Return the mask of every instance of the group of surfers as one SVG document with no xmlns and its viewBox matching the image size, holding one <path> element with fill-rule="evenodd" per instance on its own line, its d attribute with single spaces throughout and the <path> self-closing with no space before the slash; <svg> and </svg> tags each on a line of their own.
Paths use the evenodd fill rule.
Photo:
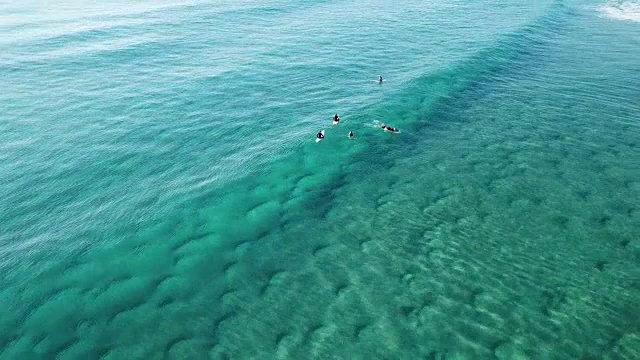
<svg viewBox="0 0 640 360">
<path fill-rule="evenodd" d="M 399 130 L 385 124 L 381 124 L 379 127 L 385 131 L 394 132 L 399 132 Z M 339 123 L 340 119 L 339 115 L 336 113 L 333 117 L 333 124 L 335 125 Z M 318 131 L 316 138 L 318 139 L 322 139 L 325 137 L 324 132 L 325 131 L 320 131 L 319 133 Z M 353 131 L 349 131 L 348 138 L 351 139 L 355 136 L 354 135 Z M 378 78 L 378 83 L 382 83 L 383 80 L 381 74 Z"/>
<path fill-rule="evenodd" d="M 399 132 L 398 128 L 394 128 L 385 124 L 381 124 L 379 127 L 385 131 L 394 132 Z M 335 114 L 333 118 L 333 123 L 334 125 L 338 123 L 339 123 L 340 119 L 338 115 L 339 114 Z M 325 132 L 321 131 L 317 133 L 317 139 L 324 139 L 324 133 Z M 350 131 L 348 135 L 349 139 L 353 139 L 354 135 L 353 131 Z"/>
</svg>

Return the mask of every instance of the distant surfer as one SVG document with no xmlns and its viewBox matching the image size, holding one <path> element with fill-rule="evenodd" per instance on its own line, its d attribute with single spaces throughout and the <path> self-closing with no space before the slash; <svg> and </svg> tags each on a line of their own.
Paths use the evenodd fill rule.
<svg viewBox="0 0 640 360">
<path fill-rule="evenodd" d="M 317 135 L 316 140 L 317 138 L 317 141 L 324 139 L 325 135 L 324 137 L 324 131 L 320 131 Z"/>
<path fill-rule="evenodd" d="M 348 137 L 349 139 L 353 139 L 354 135 L 353 131 L 350 131 Z"/>
<path fill-rule="evenodd" d="M 383 82 L 383 79 L 381 75 L 379 75 L 378 82 L 381 83 Z"/>
<path fill-rule="evenodd" d="M 336 123 L 337 125 L 340 120 L 340 118 L 337 113 L 333 116 L 333 122 L 334 126 Z"/>
<path fill-rule="evenodd" d="M 384 131 L 397 132 L 399 132 L 399 130 L 395 128 L 388 126 L 384 124 L 382 124 L 381 127 Z"/>
</svg>

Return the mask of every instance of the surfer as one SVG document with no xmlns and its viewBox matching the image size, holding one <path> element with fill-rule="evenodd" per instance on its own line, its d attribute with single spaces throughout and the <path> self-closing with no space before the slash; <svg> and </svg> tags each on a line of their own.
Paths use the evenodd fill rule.
<svg viewBox="0 0 640 360">
<path fill-rule="evenodd" d="M 317 139 L 319 139 L 320 140 L 324 138 L 324 136 L 323 131 L 320 131 L 317 135 Z"/>
<path fill-rule="evenodd" d="M 340 118 L 337 113 L 333 116 L 333 120 L 334 124 L 337 124 L 340 120 Z"/>
<path fill-rule="evenodd" d="M 353 131 L 350 131 L 348 137 L 350 139 L 351 139 L 355 136 L 354 135 Z"/>
<path fill-rule="evenodd" d="M 398 129 L 388 126 L 384 124 L 383 125 L 382 123 L 381 128 L 386 131 L 396 132 L 400 131 Z"/>
<path fill-rule="evenodd" d="M 380 75 L 379 74 L 378 82 L 381 83 L 383 82 L 382 76 Z"/>
</svg>

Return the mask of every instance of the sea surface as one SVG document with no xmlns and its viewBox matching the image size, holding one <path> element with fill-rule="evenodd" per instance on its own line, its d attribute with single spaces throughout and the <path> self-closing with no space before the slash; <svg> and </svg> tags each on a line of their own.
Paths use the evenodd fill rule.
<svg viewBox="0 0 640 360">
<path fill-rule="evenodd" d="M 0 359 L 640 359 L 640 2 L 636 0 L 432 0 L 428 1 L 302 0 L 139 0 L 0 1 Z M 396 134 L 380 130 L 382 122 L 401 130 Z M 314 135 L 324 128 L 327 138 L 316 144 Z M 343 118 L 337 126 L 330 124 L 335 112 Z"/>
</svg>

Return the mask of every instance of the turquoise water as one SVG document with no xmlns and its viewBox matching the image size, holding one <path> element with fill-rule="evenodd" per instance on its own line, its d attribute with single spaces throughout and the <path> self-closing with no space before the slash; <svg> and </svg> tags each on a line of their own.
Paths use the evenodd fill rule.
<svg viewBox="0 0 640 360">
<path fill-rule="evenodd" d="M 290 1 L 226 2 L 190 1 L 90 2 L 63 0 L 46 7 L 40 1 L 0 5 L 0 155 L 0 359 L 246 359 L 250 358 L 443 359 L 639 359 L 640 351 L 640 4 L 636 1 L 430 1 Z M 384 133 L 376 126 L 383 122 L 402 130 L 399 134 Z M 326 140 L 315 144 L 315 133 L 325 128 Z M 337 111 L 343 120 L 335 128 L 329 120 Z"/>
</svg>

